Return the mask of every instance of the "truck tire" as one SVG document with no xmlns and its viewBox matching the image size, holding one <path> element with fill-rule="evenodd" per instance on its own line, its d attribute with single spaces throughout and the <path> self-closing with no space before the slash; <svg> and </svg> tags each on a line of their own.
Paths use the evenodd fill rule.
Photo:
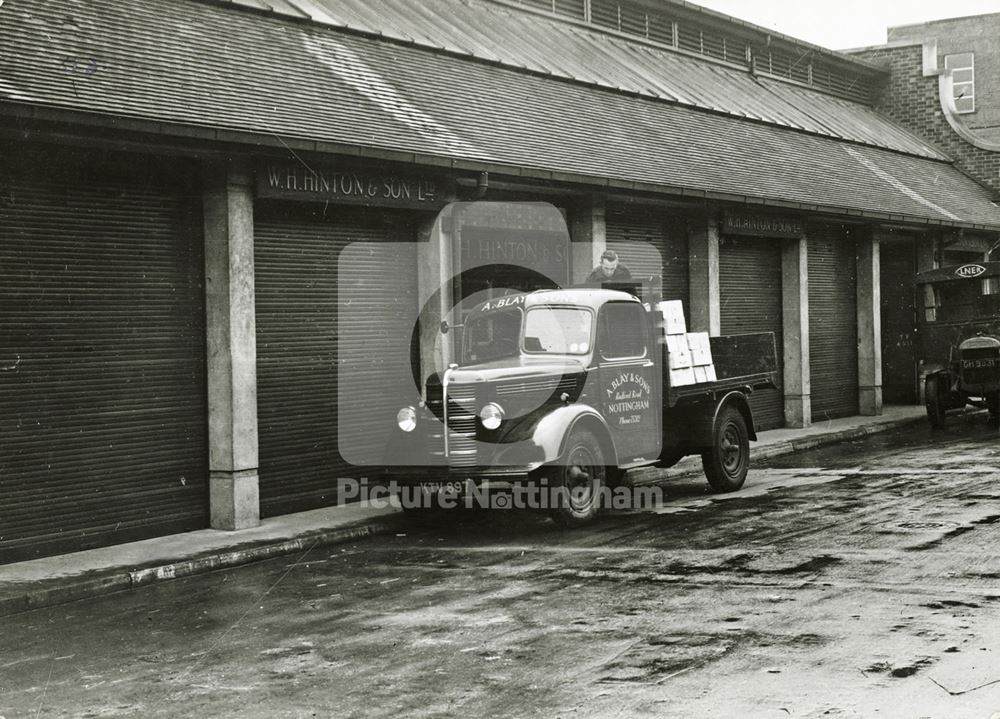
<svg viewBox="0 0 1000 719">
<path fill-rule="evenodd" d="M 999 391 L 988 394 L 987 401 L 989 413 L 989 421 L 993 427 L 1000 427 L 1000 391 Z"/>
<path fill-rule="evenodd" d="M 749 468 L 749 435 L 743 414 L 734 406 L 728 405 L 719 412 L 713 431 L 713 440 L 711 449 L 702 454 L 702 464 L 709 484 L 714 491 L 721 493 L 736 491 L 744 484 Z"/>
<path fill-rule="evenodd" d="M 571 528 L 588 524 L 596 518 L 600 510 L 601 493 L 607 477 L 604 454 L 600 440 L 588 429 L 572 429 L 568 439 L 563 464 L 551 468 L 549 478 L 554 506 L 548 511 L 553 520 L 562 527 Z"/>
<path fill-rule="evenodd" d="M 941 386 L 940 377 L 936 375 L 928 375 L 925 380 L 925 405 L 929 422 L 933 429 L 941 429 L 945 423 L 945 410 L 944 399 Z"/>
</svg>

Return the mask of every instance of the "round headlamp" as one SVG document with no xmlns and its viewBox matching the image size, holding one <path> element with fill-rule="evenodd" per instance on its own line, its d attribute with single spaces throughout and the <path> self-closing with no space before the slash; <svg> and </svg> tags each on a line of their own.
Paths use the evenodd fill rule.
<svg viewBox="0 0 1000 719">
<path fill-rule="evenodd" d="M 479 417 L 484 428 L 488 430 L 494 430 L 499 427 L 504 417 L 504 413 L 501 407 L 497 404 L 492 402 L 487 404 L 480 410 Z"/>
<path fill-rule="evenodd" d="M 405 432 L 411 432 L 415 429 L 417 422 L 417 416 L 416 411 L 411 405 L 400 409 L 397 413 L 397 423 L 400 429 Z"/>
</svg>

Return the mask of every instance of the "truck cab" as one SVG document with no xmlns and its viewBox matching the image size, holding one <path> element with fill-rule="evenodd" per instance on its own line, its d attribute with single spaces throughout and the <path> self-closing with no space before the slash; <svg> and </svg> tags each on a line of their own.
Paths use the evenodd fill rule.
<svg viewBox="0 0 1000 719">
<path fill-rule="evenodd" d="M 937 429 L 944 425 L 947 412 L 969 406 L 987 409 L 993 424 L 1000 424 L 1000 262 L 982 262 L 944 267 L 919 273 L 914 279 L 924 298 L 924 309 L 919 325 L 923 366 L 928 370 L 924 382 L 925 403 L 930 424 Z"/>
</svg>

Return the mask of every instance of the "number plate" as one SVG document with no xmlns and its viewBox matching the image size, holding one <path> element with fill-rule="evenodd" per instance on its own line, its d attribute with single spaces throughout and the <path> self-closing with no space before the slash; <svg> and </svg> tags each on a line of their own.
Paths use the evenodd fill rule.
<svg viewBox="0 0 1000 719">
<path fill-rule="evenodd" d="M 1000 361 L 996 358 L 984 358 L 980 359 L 974 359 L 962 360 L 962 367 L 964 370 L 985 369 L 997 369 L 1000 365 Z"/>
<path fill-rule="evenodd" d="M 465 484 L 461 481 L 449 481 L 447 482 L 421 482 L 419 486 L 422 492 L 426 494 L 435 494 L 443 492 L 454 494 L 462 494 Z"/>
</svg>

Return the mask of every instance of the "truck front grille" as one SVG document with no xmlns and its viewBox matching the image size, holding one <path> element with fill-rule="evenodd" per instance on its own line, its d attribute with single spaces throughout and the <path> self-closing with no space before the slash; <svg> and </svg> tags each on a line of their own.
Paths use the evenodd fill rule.
<svg viewBox="0 0 1000 719">
<path fill-rule="evenodd" d="M 447 453 L 450 467 L 468 467 L 475 466 L 477 461 L 476 440 L 476 430 L 477 414 L 475 390 L 474 386 L 449 385 L 447 389 L 448 403 L 447 421 L 448 433 Z"/>
<path fill-rule="evenodd" d="M 453 467 L 468 467 L 475 466 L 477 459 L 476 442 L 475 438 L 477 417 L 475 390 L 474 386 L 452 385 L 447 388 L 448 401 L 447 422 L 448 431 L 447 448 L 443 431 L 433 431 L 428 438 L 432 444 L 430 451 L 432 456 Z M 444 390 L 440 384 L 428 384 L 427 389 L 427 408 L 440 420 L 444 421 Z"/>
</svg>

